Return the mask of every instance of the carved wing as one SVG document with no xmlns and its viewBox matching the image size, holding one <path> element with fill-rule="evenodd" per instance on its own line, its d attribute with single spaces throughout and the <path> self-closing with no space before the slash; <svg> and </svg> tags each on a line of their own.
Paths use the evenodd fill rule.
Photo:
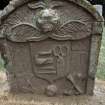
<svg viewBox="0 0 105 105">
<path fill-rule="evenodd" d="M 60 40 L 77 40 L 85 38 L 89 36 L 90 36 L 91 30 L 92 29 L 85 24 L 85 23 L 78 21 L 70 21 L 62 25 L 59 29 L 54 32 L 51 33 L 53 34 L 48 35 L 44 34 L 44 35 L 33 25 L 28 23 L 24 23 L 18 24 L 14 26 L 10 29 L 10 32 L 7 38 L 12 41 L 17 42 L 35 41 L 40 41 L 45 39 L 49 37 L 53 39 Z"/>
<path fill-rule="evenodd" d="M 85 24 L 85 23 L 78 21 L 70 21 L 64 24 L 54 33 L 52 37 L 55 39 L 62 40 L 76 40 L 88 37 L 89 35 L 90 37 L 91 30 L 92 29 Z"/>
<path fill-rule="evenodd" d="M 23 24 L 19 24 L 14 26 L 10 29 L 10 32 L 8 36 L 6 37 L 10 40 L 16 42 L 25 42 L 32 38 L 36 38 L 36 40 L 41 38 L 39 37 L 41 36 L 39 30 L 33 25 L 26 23 L 21 23 Z"/>
</svg>

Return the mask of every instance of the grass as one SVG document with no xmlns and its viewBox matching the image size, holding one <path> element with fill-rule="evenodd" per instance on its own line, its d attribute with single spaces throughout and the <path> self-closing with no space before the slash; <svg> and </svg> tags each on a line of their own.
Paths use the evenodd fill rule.
<svg viewBox="0 0 105 105">
<path fill-rule="evenodd" d="M 103 36 L 101 48 L 99 59 L 99 62 L 96 76 L 97 76 L 98 79 L 105 80 L 105 27 L 104 29 Z M 3 61 L 4 60 L 0 60 L 0 69 L 1 71 L 5 70 L 3 67 L 3 63 L 4 65 Z M 1 59 L 1 56 L 0 58 Z"/>
<path fill-rule="evenodd" d="M 102 41 L 101 49 L 99 59 L 99 61 L 97 73 L 97 78 L 100 79 L 105 80 L 105 27 L 104 29 Z"/>
</svg>

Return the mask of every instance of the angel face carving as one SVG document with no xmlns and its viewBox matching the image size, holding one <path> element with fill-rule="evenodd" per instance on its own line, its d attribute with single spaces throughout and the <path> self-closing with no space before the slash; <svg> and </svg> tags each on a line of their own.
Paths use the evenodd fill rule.
<svg viewBox="0 0 105 105">
<path fill-rule="evenodd" d="M 35 20 L 36 24 L 35 22 L 37 28 L 42 32 L 47 33 L 47 32 L 51 32 L 56 29 L 58 25 L 60 22 L 60 17 L 58 13 L 57 14 L 57 9 L 55 9 L 61 6 L 62 6 L 62 2 L 56 2 L 58 3 L 51 1 L 53 0 L 44 0 L 42 1 L 29 3 L 28 6 L 29 8 L 34 10 L 38 9 L 41 10 L 38 14 L 37 12 L 37 16 L 34 17 L 36 17 Z"/>
<path fill-rule="evenodd" d="M 50 32 L 57 28 L 57 26 L 59 23 L 60 18 L 55 10 L 48 8 L 50 9 L 45 9 L 40 12 L 39 15 L 39 16 L 36 22 L 36 25 L 41 31 L 47 33 L 45 32 Z"/>
<path fill-rule="evenodd" d="M 16 42 L 27 42 L 27 40 L 30 41 L 39 41 L 44 40 L 48 38 L 51 38 L 57 40 L 75 40 L 82 39 L 86 37 L 90 36 L 91 30 L 91 25 L 87 26 L 89 25 L 85 22 L 78 20 L 71 20 L 65 17 L 65 20 L 64 18 L 63 15 L 60 10 L 63 10 L 64 4 L 62 1 L 56 0 L 43 0 L 39 1 L 40 2 L 34 1 L 27 4 L 29 5 L 27 5 L 29 9 L 33 10 L 32 12 L 33 13 L 32 15 L 31 14 L 32 18 L 29 18 L 31 22 L 29 22 L 29 20 L 26 22 L 19 22 L 22 20 L 18 20 L 19 24 L 14 25 L 11 27 L 10 28 L 8 38 L 9 39 Z M 64 15 L 66 15 L 65 13 Z M 64 20 L 63 22 L 63 18 Z M 23 18 L 23 15 L 22 16 Z M 30 14 L 29 16 L 30 17 Z"/>
</svg>

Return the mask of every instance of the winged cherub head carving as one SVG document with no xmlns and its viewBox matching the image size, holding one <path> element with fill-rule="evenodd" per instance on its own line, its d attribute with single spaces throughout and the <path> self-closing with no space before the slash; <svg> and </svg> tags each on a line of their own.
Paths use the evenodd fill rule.
<svg viewBox="0 0 105 105">
<path fill-rule="evenodd" d="M 36 27 L 40 30 L 45 33 L 47 32 L 51 32 L 51 31 L 55 30 L 60 22 L 59 19 L 60 21 L 60 17 L 57 12 L 54 8 L 60 6 L 60 4 L 51 4 L 50 6 L 48 2 L 39 2 L 34 4 L 29 4 L 28 6 L 32 9 L 37 9 L 41 8 L 41 10 L 38 14 L 38 15 L 35 21 L 36 21 Z"/>
<path fill-rule="evenodd" d="M 62 10 L 66 5 L 62 2 L 59 0 L 43 0 L 44 2 L 37 0 L 39 1 L 30 2 L 29 1 L 28 6 L 30 9 L 37 10 L 33 13 L 35 13 L 35 15 L 32 14 L 32 18 L 31 19 L 33 18 L 32 23 L 23 22 L 17 23 L 19 24 L 13 25 L 10 29 L 10 31 L 8 37 L 11 40 L 17 42 L 26 42 L 27 40 L 31 40 L 38 41 L 43 40 L 47 38 L 51 38 L 57 40 L 76 40 L 88 37 L 89 35 L 90 37 L 91 29 L 91 24 L 89 24 L 83 21 L 77 19 L 75 20 L 73 19 L 72 21 L 72 17 L 68 18 L 68 15 L 64 14 L 65 19 L 63 17 L 62 13 L 60 13 L 60 9 Z M 64 19 L 64 21 L 62 20 Z"/>
<path fill-rule="evenodd" d="M 41 11 L 38 18 L 36 22 L 37 27 L 39 28 L 44 32 L 50 32 L 54 30 L 55 28 L 56 30 L 56 28 L 59 23 L 59 19 L 60 19 L 56 11 L 52 9 L 48 8 L 50 9 L 45 9 Z"/>
</svg>

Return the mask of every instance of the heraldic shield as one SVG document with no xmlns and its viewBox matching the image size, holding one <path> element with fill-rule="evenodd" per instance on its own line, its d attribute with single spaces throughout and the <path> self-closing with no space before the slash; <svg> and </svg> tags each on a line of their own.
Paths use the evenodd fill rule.
<svg viewBox="0 0 105 105">
<path fill-rule="evenodd" d="M 34 74 L 39 78 L 41 78 L 49 82 L 50 83 L 54 83 L 54 81 L 59 80 L 57 79 L 64 78 L 68 74 L 70 70 L 69 69 L 70 50 L 70 44 L 71 43 L 67 42 L 64 43 L 51 40 L 50 41 L 46 41 L 38 42 L 34 43 L 34 42 L 30 44 L 31 46 L 31 50 L 33 69 Z"/>
</svg>

